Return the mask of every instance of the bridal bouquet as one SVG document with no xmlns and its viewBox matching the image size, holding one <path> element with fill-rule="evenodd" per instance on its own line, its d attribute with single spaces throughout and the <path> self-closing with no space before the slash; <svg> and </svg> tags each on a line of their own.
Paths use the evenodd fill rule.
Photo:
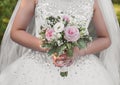
<svg viewBox="0 0 120 85">
<path fill-rule="evenodd" d="M 87 29 L 83 26 L 84 24 L 84 20 L 83 22 L 79 22 L 79 20 L 74 16 L 65 15 L 62 15 L 58 16 L 52 16 L 46 17 L 46 19 L 45 24 L 41 25 L 40 27 L 40 31 L 39 36 L 40 34 L 40 40 L 41 38 L 44 42 L 42 46 L 44 47 L 51 48 L 48 53 L 48 54 L 53 56 L 58 57 L 63 56 L 61 55 L 65 53 L 70 57 L 74 56 L 73 55 L 73 48 L 76 46 L 80 48 L 81 50 L 81 48 L 85 48 L 87 43 L 91 41 L 92 40 Z M 67 77 L 67 72 L 63 72 L 62 71 L 61 76 L 65 76 L 66 75 Z"/>
</svg>

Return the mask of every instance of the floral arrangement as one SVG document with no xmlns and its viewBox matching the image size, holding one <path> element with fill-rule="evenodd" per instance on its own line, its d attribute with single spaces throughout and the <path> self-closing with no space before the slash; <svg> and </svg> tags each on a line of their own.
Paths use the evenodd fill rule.
<svg viewBox="0 0 120 85">
<path fill-rule="evenodd" d="M 85 48 L 88 42 L 90 42 L 92 39 L 89 34 L 88 29 L 83 26 L 82 25 L 80 22 L 78 22 L 76 17 L 74 16 L 65 15 L 61 15 L 59 16 L 52 16 L 46 17 L 46 19 L 45 24 L 41 25 L 40 28 L 40 40 L 41 38 L 44 42 L 42 46 L 45 47 L 50 48 L 49 52 L 47 53 L 50 55 L 58 57 L 65 53 L 70 57 L 74 56 L 73 55 L 73 49 L 76 45 L 77 46 L 81 49 L 81 48 Z"/>
</svg>

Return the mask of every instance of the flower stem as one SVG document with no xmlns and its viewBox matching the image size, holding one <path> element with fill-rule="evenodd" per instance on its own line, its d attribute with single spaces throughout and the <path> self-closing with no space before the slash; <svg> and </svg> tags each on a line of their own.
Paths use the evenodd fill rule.
<svg viewBox="0 0 120 85">
<path fill-rule="evenodd" d="M 68 75 L 68 71 L 64 71 L 66 72 L 60 72 L 60 75 L 63 77 L 67 77 Z"/>
</svg>

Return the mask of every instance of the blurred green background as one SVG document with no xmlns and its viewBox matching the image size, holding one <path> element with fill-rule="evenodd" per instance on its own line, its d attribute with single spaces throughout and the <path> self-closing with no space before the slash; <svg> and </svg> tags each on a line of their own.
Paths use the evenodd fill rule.
<svg viewBox="0 0 120 85">
<path fill-rule="evenodd" d="M 7 25 L 9 21 L 9 19 L 11 15 L 16 4 L 17 0 L 0 0 L 0 43 L 1 41 L 1 40 Z M 120 0 L 112 0 L 114 4 L 115 10 L 120 24 Z"/>
</svg>

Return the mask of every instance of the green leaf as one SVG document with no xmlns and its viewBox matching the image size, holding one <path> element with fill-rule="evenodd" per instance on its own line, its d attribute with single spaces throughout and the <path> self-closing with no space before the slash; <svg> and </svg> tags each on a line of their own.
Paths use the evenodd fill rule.
<svg viewBox="0 0 120 85">
<path fill-rule="evenodd" d="M 71 48 L 72 49 L 67 49 L 66 51 L 68 56 L 71 57 L 73 56 L 73 49 Z"/>
<path fill-rule="evenodd" d="M 55 48 L 51 48 L 48 53 L 49 55 L 53 55 L 51 54 L 56 53 L 56 49 Z"/>
<path fill-rule="evenodd" d="M 56 51 L 59 55 L 63 53 L 66 48 L 66 47 L 67 46 L 63 45 L 58 47 L 57 46 Z"/>
<path fill-rule="evenodd" d="M 41 46 L 47 48 L 52 48 L 53 47 L 52 44 L 51 44 L 46 43 Z"/>
<path fill-rule="evenodd" d="M 79 46 L 78 43 L 79 42 L 75 42 L 71 44 L 74 46 L 72 47 Z"/>
<path fill-rule="evenodd" d="M 78 46 L 81 50 L 81 48 L 85 48 L 87 43 L 86 43 L 84 39 L 80 39 L 79 41 L 78 39 Z"/>
<path fill-rule="evenodd" d="M 70 43 L 65 44 L 67 45 L 67 49 L 71 49 L 72 48 L 72 44 Z"/>
<path fill-rule="evenodd" d="M 68 71 L 64 72 L 60 72 L 61 77 L 67 77 L 68 75 Z"/>
</svg>

